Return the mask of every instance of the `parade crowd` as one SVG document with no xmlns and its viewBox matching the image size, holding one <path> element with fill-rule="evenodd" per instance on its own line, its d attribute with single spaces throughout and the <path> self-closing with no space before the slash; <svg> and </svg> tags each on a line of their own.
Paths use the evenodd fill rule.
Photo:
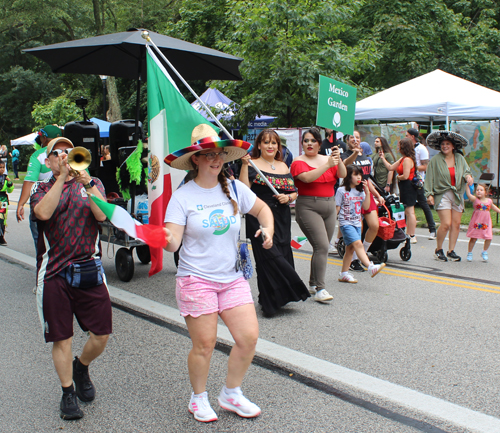
<svg viewBox="0 0 500 433">
<path fill-rule="evenodd" d="M 184 318 L 192 343 L 187 362 L 192 391 L 187 408 L 199 422 L 217 421 L 206 390 L 211 358 L 217 339 L 217 325 L 219 316 L 230 330 L 235 342 L 228 359 L 227 375 L 218 397 L 219 407 L 247 418 L 259 416 L 261 409 L 243 395 L 241 385 L 254 356 L 259 332 L 257 316 L 248 280 L 249 275 L 242 259 L 247 244 L 240 241 L 243 215 L 246 236 L 250 239 L 257 276 L 258 300 L 264 316 L 271 317 L 288 303 L 312 299 L 321 303 L 330 303 L 334 298 L 328 291 L 333 285 L 326 277 L 328 256 L 342 242 L 345 247 L 338 283 L 358 283 L 353 272 L 365 272 L 373 278 L 386 266 L 367 254 L 380 229 L 379 210 L 393 192 L 404 206 L 407 242 L 417 244 L 415 209 L 417 203 L 423 209 L 431 239 L 436 241 L 435 258 L 441 262 L 462 260 L 455 250 L 464 208 L 464 192 L 473 205 L 474 211 L 467 234 L 469 238 L 467 261 L 473 261 L 473 249 L 478 239 L 484 240 L 481 259 L 488 262 L 488 248 L 492 239 L 491 211 L 500 212 L 489 197 L 488 185 L 479 184 L 471 191 L 474 181 L 469 166 L 460 151 L 468 142 L 461 135 L 446 131 L 431 132 L 424 142 L 417 129 L 410 128 L 397 144 L 399 155 L 395 156 L 384 137 L 376 137 L 373 151 L 357 131 L 337 141 L 335 131 L 327 130 L 324 141 L 316 127 L 306 130 L 301 137 L 302 153 L 294 158 L 274 130 L 264 130 L 257 137 L 254 146 L 242 140 L 222 139 L 209 124 L 200 124 L 192 131 L 190 144 L 166 157 L 166 162 L 173 168 L 189 171 L 186 181 L 172 195 L 166 211 L 164 232 L 167 243 L 166 249 L 179 255 L 175 289 L 179 311 Z M 48 125 L 39 132 L 40 149 L 32 155 L 16 212 L 18 221 L 24 219 L 24 206 L 30 198 L 29 220 L 37 255 L 36 293 L 38 310 L 45 340 L 52 343 L 53 362 L 61 384 L 60 417 L 68 421 L 83 417 L 78 401 L 91 402 L 97 393 L 89 375 L 89 366 L 105 349 L 112 326 L 112 308 L 102 265 L 98 223 L 107 218 L 88 195 L 105 198 L 104 185 L 85 170 L 75 172 L 68 164 L 68 156 L 74 146 L 56 126 Z M 296 273 L 291 245 L 292 204 L 295 209 L 295 220 L 312 247 L 310 271 L 306 282 Z M 8 195 L 13 189 L 13 182 L 5 173 L 5 162 L 0 159 L 0 245 L 7 244 L 4 238 Z M 73 315 L 89 336 L 80 356 L 72 357 Z M 431 206 L 438 212 L 439 228 L 434 221 Z M 242 163 L 233 171 L 228 164 L 238 160 Z M 439 152 L 429 159 L 428 146 Z M 448 235 L 448 245 L 445 251 L 444 242 Z"/>
</svg>

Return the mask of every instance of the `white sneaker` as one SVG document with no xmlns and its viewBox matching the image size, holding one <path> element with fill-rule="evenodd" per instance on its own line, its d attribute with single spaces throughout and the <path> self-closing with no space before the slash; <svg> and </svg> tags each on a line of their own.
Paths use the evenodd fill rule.
<svg viewBox="0 0 500 433">
<path fill-rule="evenodd" d="M 240 416 L 246 418 L 251 418 L 256 417 L 261 414 L 261 409 L 256 405 L 243 396 L 240 386 L 233 391 L 229 394 L 226 393 L 226 387 L 223 387 L 219 396 L 218 401 L 221 408 L 234 412 Z"/>
<path fill-rule="evenodd" d="M 368 268 L 368 271 L 369 273 L 372 278 L 380 272 L 386 265 L 385 263 L 380 264 L 378 265 L 374 265 L 373 262 L 370 262 L 370 264 Z"/>
<path fill-rule="evenodd" d="M 211 407 L 208 398 L 207 392 L 206 391 L 196 396 L 193 391 L 191 398 L 188 408 L 189 412 L 193 414 L 196 420 L 202 422 L 210 422 L 218 420 L 217 414 L 215 412 Z"/>
<path fill-rule="evenodd" d="M 338 280 L 340 282 L 355 283 L 359 282 L 353 276 L 353 275 L 347 272 L 345 273 L 340 272 L 340 276 Z"/>
<path fill-rule="evenodd" d="M 331 244 L 329 245 L 328 254 L 336 254 L 337 252 L 336 246 L 335 246 Z"/>
<path fill-rule="evenodd" d="M 309 292 L 311 295 L 315 295 L 316 294 L 316 290 L 317 286 L 311 286 L 310 284 L 309 288 Z"/>
<path fill-rule="evenodd" d="M 334 299 L 333 298 L 325 289 L 324 289 L 320 289 L 314 296 L 314 300 L 320 302 L 328 302 Z"/>
<path fill-rule="evenodd" d="M 436 238 L 436 232 L 430 232 L 428 239 L 431 240 L 435 240 Z"/>
<path fill-rule="evenodd" d="M 410 236 L 410 244 L 415 244 L 417 243 L 417 239 L 415 235 L 414 236 Z"/>
</svg>

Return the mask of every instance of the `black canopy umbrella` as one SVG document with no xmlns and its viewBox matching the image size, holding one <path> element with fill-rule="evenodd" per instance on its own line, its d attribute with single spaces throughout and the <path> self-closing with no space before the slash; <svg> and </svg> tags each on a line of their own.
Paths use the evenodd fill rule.
<svg viewBox="0 0 500 433">
<path fill-rule="evenodd" d="M 106 75 L 125 78 L 146 80 L 146 49 L 145 40 L 141 37 L 143 29 L 132 29 L 128 31 L 55 44 L 22 50 L 34 55 L 49 64 L 54 73 L 75 73 L 101 75 Z M 214 79 L 227 80 L 242 80 L 238 67 L 243 59 L 201 46 L 153 32 L 148 32 L 150 37 L 178 71 L 187 80 L 197 79 L 206 80 Z"/>
<path fill-rule="evenodd" d="M 140 81 L 145 81 L 147 77 L 146 58 L 146 42 L 142 35 L 143 29 L 132 29 L 128 31 L 22 50 L 34 55 L 49 64 L 54 73 L 73 73 L 114 76 L 138 80 L 137 87 L 136 118 L 136 137 L 137 139 L 140 95 Z M 243 59 L 208 48 L 153 32 L 149 32 L 149 36 L 185 80 L 209 80 L 213 79 L 224 80 L 242 80 L 238 67 Z M 169 67 L 159 58 L 169 73 L 176 78 Z"/>
</svg>

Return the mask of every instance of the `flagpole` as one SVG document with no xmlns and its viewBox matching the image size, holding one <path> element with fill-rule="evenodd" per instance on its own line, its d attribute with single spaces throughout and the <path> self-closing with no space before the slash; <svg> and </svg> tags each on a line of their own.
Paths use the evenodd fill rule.
<svg viewBox="0 0 500 433">
<path fill-rule="evenodd" d="M 196 93 L 166 57 L 159 49 L 149 36 L 149 32 L 143 31 L 141 35 L 144 39 L 154 47 L 157 52 L 166 63 L 193 95 L 206 111 L 213 119 L 222 130 L 230 139 L 234 140 L 233 136 L 229 132 L 222 124 L 203 101 L 199 97 Z M 250 158 L 249 162 L 255 170 L 260 176 L 271 190 L 273 191 L 275 195 L 279 194 L 278 192 L 252 160 Z"/>
</svg>

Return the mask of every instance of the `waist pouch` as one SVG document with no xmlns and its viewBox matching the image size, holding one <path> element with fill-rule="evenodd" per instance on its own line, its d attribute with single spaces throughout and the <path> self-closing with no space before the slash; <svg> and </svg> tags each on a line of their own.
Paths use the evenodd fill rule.
<svg viewBox="0 0 500 433">
<path fill-rule="evenodd" d="M 83 289 L 93 288 L 102 284 L 103 282 L 103 277 L 104 273 L 101 260 L 96 258 L 96 259 L 83 262 L 70 264 L 61 274 L 66 280 L 71 287 Z"/>
</svg>

